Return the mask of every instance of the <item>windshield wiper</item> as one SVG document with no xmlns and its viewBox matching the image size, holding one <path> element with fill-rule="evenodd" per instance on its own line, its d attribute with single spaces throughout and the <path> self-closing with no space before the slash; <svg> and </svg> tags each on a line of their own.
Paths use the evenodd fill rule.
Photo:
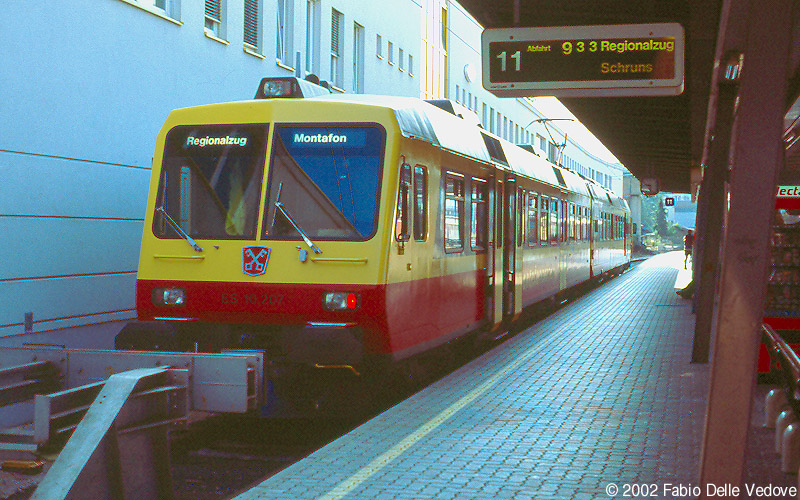
<svg viewBox="0 0 800 500">
<path fill-rule="evenodd" d="M 304 241 L 315 254 L 321 254 L 322 250 L 317 247 L 303 229 L 299 225 L 280 201 L 279 202 L 283 184 L 282 181 L 279 185 L 278 193 L 274 205 L 284 216 L 293 227 L 300 235 Z M 273 227 L 274 225 L 274 216 L 273 218 Z"/>
<path fill-rule="evenodd" d="M 163 205 L 156 209 L 168 223 L 172 229 L 176 231 L 180 237 L 189 243 L 195 251 L 202 252 L 203 250 L 176 222 L 165 210 Z"/>
</svg>

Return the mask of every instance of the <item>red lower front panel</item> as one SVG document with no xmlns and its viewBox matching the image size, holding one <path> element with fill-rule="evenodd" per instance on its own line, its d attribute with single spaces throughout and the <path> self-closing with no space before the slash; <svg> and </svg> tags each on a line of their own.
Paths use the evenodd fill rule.
<svg viewBox="0 0 800 500">
<path fill-rule="evenodd" d="M 483 274 L 478 271 L 387 285 L 313 284 L 277 284 L 143 280 L 137 281 L 137 303 L 138 319 L 142 321 L 173 318 L 215 323 L 277 325 L 303 325 L 309 322 L 358 324 L 363 329 L 365 353 L 395 354 L 407 351 L 419 351 L 418 346 L 435 344 L 440 340 L 479 322 L 483 316 L 484 307 Z M 360 307 L 354 311 L 328 311 L 323 308 L 323 295 L 330 291 L 358 293 L 360 297 Z M 158 287 L 175 287 L 186 289 L 186 304 L 181 306 L 155 306 L 152 300 L 153 289 Z"/>
</svg>

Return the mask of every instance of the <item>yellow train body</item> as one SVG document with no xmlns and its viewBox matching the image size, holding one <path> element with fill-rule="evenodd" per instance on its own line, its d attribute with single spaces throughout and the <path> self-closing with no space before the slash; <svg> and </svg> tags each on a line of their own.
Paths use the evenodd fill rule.
<svg viewBox="0 0 800 500">
<path fill-rule="evenodd" d="M 137 308 L 140 322 L 170 326 L 177 348 L 256 347 L 266 349 L 273 359 L 291 364 L 364 366 L 374 359 L 396 362 L 472 332 L 499 330 L 519 316 L 524 308 L 630 262 L 630 219 L 626 202 L 594 183 L 486 132 L 465 119 L 417 99 L 370 96 L 333 96 L 303 99 L 260 99 L 179 109 L 171 112 L 157 138 L 138 275 Z"/>
</svg>

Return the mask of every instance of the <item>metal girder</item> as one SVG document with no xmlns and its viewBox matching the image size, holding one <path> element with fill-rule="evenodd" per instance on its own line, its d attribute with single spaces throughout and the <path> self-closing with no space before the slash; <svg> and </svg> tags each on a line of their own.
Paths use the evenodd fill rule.
<svg viewBox="0 0 800 500">
<path fill-rule="evenodd" d="M 162 368 L 137 369 L 114 375 L 109 378 L 53 465 L 32 496 L 32 500 L 77 500 L 91 498 L 103 499 L 170 500 L 173 496 L 168 437 L 169 429 L 178 424 L 185 424 L 188 414 L 188 371 Z"/>
<path fill-rule="evenodd" d="M 0 349 L 0 371 L 31 363 L 51 362 L 57 371 L 61 389 L 69 389 L 106 380 L 110 375 L 137 368 L 166 366 L 189 370 L 191 380 L 190 391 L 190 405 L 193 410 L 220 412 L 243 412 L 256 409 L 264 400 L 264 353 L 259 351 L 232 351 L 220 353 L 196 353 L 124 351 L 85 349 L 5 347 Z"/>
</svg>

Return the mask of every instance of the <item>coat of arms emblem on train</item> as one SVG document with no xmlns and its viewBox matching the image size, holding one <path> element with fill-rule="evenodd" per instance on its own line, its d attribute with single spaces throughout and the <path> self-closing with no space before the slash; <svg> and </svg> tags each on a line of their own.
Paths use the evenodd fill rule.
<svg viewBox="0 0 800 500">
<path fill-rule="evenodd" d="M 257 276 L 265 273 L 271 250 L 269 247 L 259 246 L 247 246 L 242 248 L 242 273 L 252 276 Z"/>
</svg>

